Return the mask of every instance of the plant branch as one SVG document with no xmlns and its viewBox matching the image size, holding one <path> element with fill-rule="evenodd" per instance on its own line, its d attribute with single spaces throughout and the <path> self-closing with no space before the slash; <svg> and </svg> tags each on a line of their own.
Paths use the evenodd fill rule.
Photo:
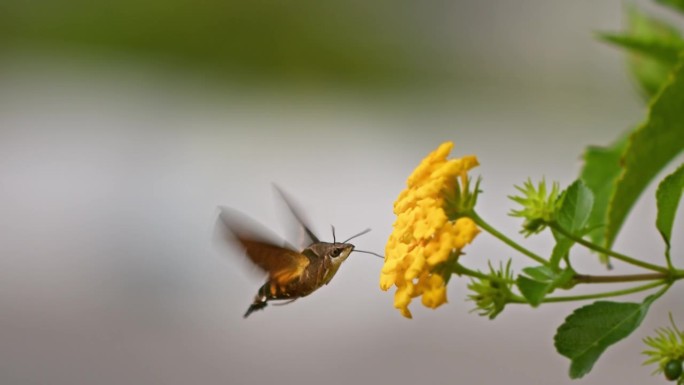
<svg viewBox="0 0 684 385">
<path fill-rule="evenodd" d="M 543 265 L 549 265 L 549 262 L 540 256 L 521 246 L 517 243 L 504 235 L 495 229 L 486 222 L 474 211 L 470 211 L 466 216 L 470 218 L 480 227 L 509 246 L 539 263 Z"/>
<path fill-rule="evenodd" d="M 626 263 L 642 267 L 646 269 L 668 274 L 669 270 L 667 268 L 655 265 L 645 262 L 636 259 L 609 249 L 602 247 L 575 235 L 566 230 L 555 222 L 551 222 L 547 224 L 552 228 L 568 238 L 590 249 L 613 257 Z"/>
<path fill-rule="evenodd" d="M 597 299 L 631 294 L 643 291 L 663 285 L 668 283 L 664 280 L 659 280 L 661 281 L 653 282 L 648 284 L 626 289 L 606 292 L 593 294 L 570 296 L 548 297 L 543 300 L 544 303 L 563 302 Z"/>
<path fill-rule="evenodd" d="M 601 276 L 577 274 L 574 277 L 575 282 L 580 283 L 608 283 L 631 282 L 641 281 L 664 280 L 669 278 L 669 274 L 659 273 L 650 273 L 648 274 L 618 275 L 612 276 Z"/>
</svg>

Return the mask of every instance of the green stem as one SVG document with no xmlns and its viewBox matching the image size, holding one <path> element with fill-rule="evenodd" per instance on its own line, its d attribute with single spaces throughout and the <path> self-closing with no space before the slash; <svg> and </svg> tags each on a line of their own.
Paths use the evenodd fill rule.
<svg viewBox="0 0 684 385">
<path fill-rule="evenodd" d="M 662 273 L 652 273 L 648 274 L 621 275 L 611 276 L 598 276 L 577 274 L 572 278 L 578 283 L 607 283 L 630 282 L 642 281 L 665 280 L 669 278 L 669 275 Z"/>
<path fill-rule="evenodd" d="M 626 255 L 614 251 L 600 246 L 586 240 L 571 233 L 559 225 L 555 222 L 551 222 L 547 224 L 552 228 L 571 240 L 597 252 L 611 256 L 626 263 L 642 267 L 651 270 L 667 274 L 670 272 L 667 268 L 655 265 L 635 259 Z"/>
<path fill-rule="evenodd" d="M 658 299 L 660 297 L 672 286 L 673 282 L 674 281 L 664 281 L 665 285 L 662 289 L 661 289 L 655 294 L 651 296 L 650 295 L 650 299 L 651 303 Z"/>
<path fill-rule="evenodd" d="M 663 285 L 668 283 L 664 280 L 659 280 L 661 281 L 653 282 L 648 284 L 626 289 L 606 292 L 593 294 L 570 296 L 548 297 L 543 300 L 544 303 L 577 301 L 584 300 L 596 299 L 619 296 L 631 294 L 643 291 Z"/>
<path fill-rule="evenodd" d="M 670 243 L 668 242 L 666 247 L 665 256 L 668 267 L 670 270 L 674 270 L 674 267 L 671 261 L 670 250 Z"/>
<path fill-rule="evenodd" d="M 550 264 L 548 261 L 536 254 L 521 246 L 517 243 L 507 237 L 495 229 L 486 222 L 474 211 L 470 211 L 466 216 L 470 218 L 481 228 L 511 247 L 532 259 L 541 264 L 546 266 Z"/>
<path fill-rule="evenodd" d="M 472 277 L 478 278 L 484 280 L 486 279 L 490 279 L 490 276 L 481 272 L 469 269 L 458 263 L 456 263 L 453 268 L 453 272 L 459 275 L 466 275 Z"/>
</svg>

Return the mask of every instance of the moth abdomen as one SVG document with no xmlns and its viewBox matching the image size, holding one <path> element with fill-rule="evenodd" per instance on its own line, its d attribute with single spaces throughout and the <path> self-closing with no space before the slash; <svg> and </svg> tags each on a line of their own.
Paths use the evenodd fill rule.
<svg viewBox="0 0 684 385">
<path fill-rule="evenodd" d="M 293 296 L 289 292 L 286 286 L 279 285 L 275 282 L 269 281 L 260 287 L 260 288 L 252 303 L 246 312 L 243 317 L 246 318 L 253 312 L 265 308 L 269 300 L 280 300 L 293 299 Z"/>
</svg>

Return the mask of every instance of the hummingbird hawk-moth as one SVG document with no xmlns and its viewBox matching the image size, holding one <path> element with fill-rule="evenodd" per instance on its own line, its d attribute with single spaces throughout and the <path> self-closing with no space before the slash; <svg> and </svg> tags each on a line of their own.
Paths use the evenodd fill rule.
<svg viewBox="0 0 684 385">
<path fill-rule="evenodd" d="M 253 312 L 265 308 L 270 301 L 287 301 L 282 305 L 308 295 L 330 282 L 342 264 L 356 247 L 348 242 L 352 239 L 368 232 L 370 228 L 342 242 L 337 242 L 334 238 L 334 226 L 333 230 L 333 242 L 322 242 L 311 230 L 293 204 L 281 190 L 274 186 L 296 221 L 302 238 L 301 243 L 307 246 L 299 251 L 293 246 L 278 240 L 264 229 L 233 210 L 222 207 L 218 223 L 225 229 L 225 234 L 243 249 L 249 260 L 267 275 L 266 281 L 259 289 L 252 303 L 244 315 L 244 319 Z M 371 252 L 356 250 L 360 252 L 375 254 Z"/>
</svg>

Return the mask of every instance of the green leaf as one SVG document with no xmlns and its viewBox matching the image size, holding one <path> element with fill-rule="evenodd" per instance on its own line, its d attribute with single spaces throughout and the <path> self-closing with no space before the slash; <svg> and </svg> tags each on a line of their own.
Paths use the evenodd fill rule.
<svg viewBox="0 0 684 385">
<path fill-rule="evenodd" d="M 637 81 L 646 99 L 652 98 L 662 86 L 676 64 L 680 53 L 684 50 L 684 42 L 678 30 L 662 20 L 650 16 L 640 11 L 635 7 L 629 7 L 627 16 L 629 21 L 627 32 L 621 34 L 607 33 L 599 34 L 600 39 L 630 50 L 628 61 L 632 74 Z"/>
<path fill-rule="evenodd" d="M 656 0 L 657 3 L 664 5 L 669 6 L 674 9 L 680 11 L 678 12 L 684 13 L 684 0 Z"/>
<path fill-rule="evenodd" d="M 584 155 L 584 166 L 579 176 L 585 184 L 592 192 L 594 196 L 594 206 L 586 226 L 591 230 L 586 234 L 595 244 L 604 244 L 605 226 L 607 219 L 608 206 L 609 200 L 613 193 L 615 186 L 615 182 L 622 170 L 620 163 L 621 156 L 627 144 L 627 136 L 625 135 L 609 147 L 605 147 L 591 146 L 586 149 Z"/>
<path fill-rule="evenodd" d="M 569 373 L 570 377 L 574 379 L 582 377 L 590 371 L 600 356 L 607 348 L 631 334 L 641 323 L 655 297 L 649 297 L 642 303 L 624 303 L 604 301 L 598 301 L 575 310 L 558 329 L 554 339 L 556 349 L 562 355 L 569 358 L 571 362 Z"/>
<path fill-rule="evenodd" d="M 616 182 L 614 193 L 610 200 L 607 216 L 607 224 L 605 238 L 605 246 L 611 247 L 626 217 L 640 195 L 649 183 L 670 161 L 684 150 L 684 66 L 681 62 L 667 84 L 653 102 L 650 109 L 648 120 L 631 135 L 622 161 L 624 166 L 623 172 Z"/>
<path fill-rule="evenodd" d="M 564 195 L 563 201 L 556 218 L 557 222 L 565 229 L 573 233 L 579 233 L 583 231 L 587 223 L 592 211 L 594 200 L 593 193 L 584 183 L 580 178 L 569 186 Z"/>
<path fill-rule="evenodd" d="M 667 37 L 654 38 L 651 36 L 634 36 L 627 34 L 602 33 L 598 36 L 605 41 L 629 50 L 633 53 L 643 55 L 670 65 L 674 66 L 677 62 L 680 53 L 684 47 L 684 41 L 674 34 Z"/>
<path fill-rule="evenodd" d="M 538 266 L 534 267 L 526 267 L 521 270 L 530 277 L 536 280 L 541 281 L 546 281 L 556 276 L 553 270 L 546 266 Z"/>
<path fill-rule="evenodd" d="M 525 267 L 522 271 L 529 276 L 519 275 L 516 282 L 521 294 L 528 300 L 531 306 L 536 307 L 542 302 L 546 295 L 552 292 L 555 288 L 565 286 L 572 281 L 574 275 L 574 271 L 570 269 L 566 269 L 559 273 L 555 272 L 547 266 Z"/>
<path fill-rule="evenodd" d="M 658 210 L 656 222 L 656 225 L 664 240 L 667 246 L 667 253 L 669 253 L 671 234 L 677 208 L 684 190 L 684 163 L 676 171 L 665 178 L 660 184 L 656 193 L 657 206 Z"/>
<path fill-rule="evenodd" d="M 579 235 L 584 235 L 587 223 L 592 211 L 594 199 L 592 191 L 587 187 L 581 179 L 578 179 L 569 186 L 562 196 L 562 204 L 556 216 L 556 220 L 559 225 L 570 232 Z M 550 262 L 552 268 L 558 267 L 562 258 L 568 253 L 574 242 L 554 231 L 554 236 L 557 242 L 553 250 Z"/>
<path fill-rule="evenodd" d="M 516 281 L 516 285 L 517 285 L 520 292 L 529 302 L 532 307 L 537 307 L 541 303 L 545 296 L 549 291 L 551 285 L 548 283 L 535 280 L 522 275 L 519 275 Z"/>
<path fill-rule="evenodd" d="M 572 280 L 575 276 L 575 272 L 572 268 L 567 268 L 561 272 L 556 274 L 553 280 L 553 289 L 558 288 L 571 289 L 576 283 Z"/>
</svg>

